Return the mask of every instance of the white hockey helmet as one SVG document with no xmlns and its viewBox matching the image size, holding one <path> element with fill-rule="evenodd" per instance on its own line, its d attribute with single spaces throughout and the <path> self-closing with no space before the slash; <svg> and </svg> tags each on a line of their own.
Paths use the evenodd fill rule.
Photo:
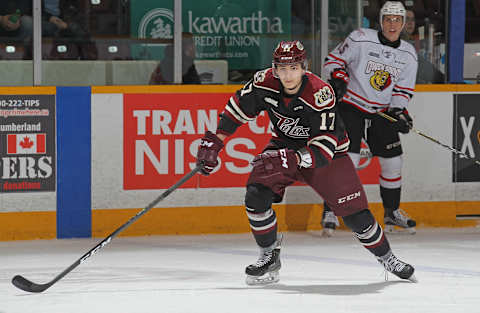
<svg viewBox="0 0 480 313">
<path fill-rule="evenodd" d="M 402 16 L 402 29 L 405 24 L 406 20 L 406 10 L 402 2 L 398 1 L 386 1 L 384 5 L 382 7 L 380 11 L 380 18 L 379 16 L 381 28 L 383 29 L 383 16 L 388 15 L 393 15 Z"/>
</svg>

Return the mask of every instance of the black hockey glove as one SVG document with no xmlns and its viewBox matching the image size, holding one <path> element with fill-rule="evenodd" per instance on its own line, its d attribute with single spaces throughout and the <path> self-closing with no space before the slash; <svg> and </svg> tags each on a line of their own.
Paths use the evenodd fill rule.
<svg viewBox="0 0 480 313">
<path fill-rule="evenodd" d="M 224 145 L 222 140 L 217 137 L 218 136 L 209 131 L 207 131 L 205 135 L 201 140 L 200 144 L 198 148 L 197 157 L 197 165 L 202 164 L 203 162 L 203 167 L 200 172 L 204 175 L 208 176 L 218 164 L 218 160 L 217 159 L 219 151 L 223 148 Z"/>
<path fill-rule="evenodd" d="M 331 79 L 328 81 L 334 90 L 337 101 L 341 101 L 343 97 L 347 90 L 347 88 L 349 81 L 349 76 L 347 72 L 343 69 L 341 68 L 335 68 L 331 73 Z"/>
<path fill-rule="evenodd" d="M 386 113 L 397 120 L 397 122 L 393 123 L 393 127 L 399 132 L 405 134 L 407 134 L 413 126 L 413 121 L 407 110 L 404 108 L 389 108 L 387 112 Z"/>
</svg>

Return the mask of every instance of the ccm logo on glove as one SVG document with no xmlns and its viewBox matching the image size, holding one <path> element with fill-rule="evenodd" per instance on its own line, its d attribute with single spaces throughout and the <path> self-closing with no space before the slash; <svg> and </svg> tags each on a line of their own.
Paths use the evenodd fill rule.
<svg viewBox="0 0 480 313">
<path fill-rule="evenodd" d="M 208 147 L 212 147 L 214 143 L 212 142 L 207 141 L 205 140 L 201 140 L 200 145 L 201 146 Z"/>
<path fill-rule="evenodd" d="M 278 151 L 280 151 L 280 157 L 282 161 L 282 167 L 287 168 L 287 170 L 289 166 L 288 165 L 288 160 L 287 156 L 286 149 L 282 149 Z"/>
</svg>

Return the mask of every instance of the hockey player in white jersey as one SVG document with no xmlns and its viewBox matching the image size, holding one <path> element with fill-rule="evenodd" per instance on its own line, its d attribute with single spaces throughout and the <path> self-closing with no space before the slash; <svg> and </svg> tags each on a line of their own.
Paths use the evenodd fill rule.
<svg viewBox="0 0 480 313">
<path fill-rule="evenodd" d="M 384 208 L 385 231 L 390 232 L 400 230 L 415 233 L 416 222 L 399 209 L 402 183 L 402 150 L 399 133 L 407 134 L 413 124 L 407 109 L 409 102 L 413 96 L 418 65 L 416 51 L 412 45 L 400 39 L 400 34 L 405 24 L 406 10 L 400 1 L 387 1 L 380 10 L 380 18 L 381 31 L 362 28 L 354 31 L 327 56 L 324 67 L 338 99 L 344 99 L 339 103 L 340 113 L 346 125 L 348 135 L 351 141 L 349 154 L 353 162 L 357 167 L 360 159 L 360 147 L 362 136 L 367 142 L 373 155 L 378 157 L 381 166 L 380 185 L 380 193 Z M 322 222 L 325 236 L 330 236 L 338 223 L 337 218 L 329 208 L 325 206 Z M 392 116 L 399 122 L 393 123 L 378 115 L 379 110 Z"/>
</svg>

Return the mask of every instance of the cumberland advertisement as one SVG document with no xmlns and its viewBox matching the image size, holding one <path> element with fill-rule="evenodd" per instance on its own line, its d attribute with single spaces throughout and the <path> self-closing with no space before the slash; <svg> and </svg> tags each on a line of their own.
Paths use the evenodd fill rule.
<svg viewBox="0 0 480 313">
<path fill-rule="evenodd" d="M 125 94 L 123 114 L 124 122 L 124 190 L 145 189 L 167 189 L 195 166 L 196 154 L 200 140 L 207 130 L 215 131 L 220 113 L 231 95 L 226 93 L 198 94 L 191 93 L 187 94 Z M 181 188 L 238 187 L 244 187 L 252 167 L 250 163 L 256 154 L 260 153 L 271 137 L 270 122 L 263 111 L 256 119 L 240 127 L 235 134 L 226 139 L 224 148 L 219 155 L 219 165 L 209 177 L 199 175 L 185 183 Z M 379 170 L 378 160 L 370 160 L 368 146 L 362 146 L 362 157 L 360 175 L 363 184 L 378 184 Z"/>
<path fill-rule="evenodd" d="M 271 54 L 277 41 L 289 39 L 291 31 L 291 0 L 235 1 L 203 0 L 205 1 L 184 0 L 182 16 L 183 31 L 193 34 L 196 51 L 196 59 L 227 59 L 230 70 L 245 70 L 260 69 L 270 65 L 271 61 Z M 131 35 L 140 38 L 165 39 L 172 39 L 174 26 L 173 17 L 173 1 L 145 0 L 132 1 L 131 10 Z M 148 49 L 152 50 L 156 48 L 149 45 Z"/>
<path fill-rule="evenodd" d="M 6 193 L 10 192 L 55 191 L 55 95 L 0 95 L 0 192 Z"/>
</svg>

